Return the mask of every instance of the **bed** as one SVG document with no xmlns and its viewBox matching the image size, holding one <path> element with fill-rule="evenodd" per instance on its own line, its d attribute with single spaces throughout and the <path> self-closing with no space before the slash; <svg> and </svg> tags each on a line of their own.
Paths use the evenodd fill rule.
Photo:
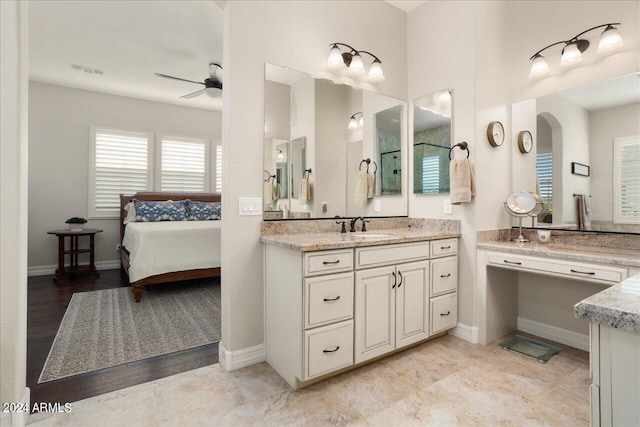
<svg viewBox="0 0 640 427">
<path fill-rule="evenodd" d="M 188 200 L 207 202 L 221 202 L 221 195 L 217 193 L 179 193 L 157 192 L 140 192 L 130 196 L 120 195 L 120 243 L 120 254 L 122 269 L 127 273 L 136 302 L 140 302 L 144 286 L 160 283 L 175 282 L 193 279 L 216 277 L 220 276 L 220 246 L 221 220 L 195 221 L 131 222 L 124 224 L 127 213 L 125 206 L 134 200 L 149 201 Z"/>
</svg>

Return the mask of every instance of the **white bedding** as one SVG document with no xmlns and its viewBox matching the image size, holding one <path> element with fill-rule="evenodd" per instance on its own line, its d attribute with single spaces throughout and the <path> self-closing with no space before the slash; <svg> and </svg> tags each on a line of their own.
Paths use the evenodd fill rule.
<svg viewBox="0 0 640 427">
<path fill-rule="evenodd" d="M 150 276 L 171 272 L 196 269 L 221 267 L 221 221 L 163 221 L 161 222 L 137 222 L 129 223 L 126 227 L 123 241 L 123 245 L 130 253 L 129 277 L 131 283 Z"/>
</svg>

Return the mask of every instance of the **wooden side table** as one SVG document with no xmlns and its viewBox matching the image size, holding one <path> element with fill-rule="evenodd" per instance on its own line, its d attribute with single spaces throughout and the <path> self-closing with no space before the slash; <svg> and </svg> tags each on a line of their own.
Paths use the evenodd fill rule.
<svg viewBox="0 0 640 427">
<path fill-rule="evenodd" d="M 97 277 L 100 275 L 95 266 L 94 242 L 96 234 L 104 231 L 101 229 L 84 229 L 75 231 L 67 229 L 68 230 L 55 230 L 49 231 L 46 233 L 58 236 L 58 267 L 55 273 L 56 275 L 55 280 L 66 275 L 74 276 L 78 273 L 85 272 L 89 272 L 93 274 Z M 89 253 L 90 259 L 89 265 L 78 265 L 78 258 L 80 253 Z M 80 236 L 89 236 L 89 248 L 80 249 L 78 242 Z M 70 248 L 66 250 L 65 243 L 65 237 L 70 237 Z M 65 257 L 68 253 L 70 259 L 69 266 L 65 266 Z"/>
</svg>

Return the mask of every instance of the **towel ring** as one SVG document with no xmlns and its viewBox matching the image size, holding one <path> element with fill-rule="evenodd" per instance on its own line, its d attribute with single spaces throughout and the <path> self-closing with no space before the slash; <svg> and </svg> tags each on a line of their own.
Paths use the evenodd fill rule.
<svg viewBox="0 0 640 427">
<path fill-rule="evenodd" d="M 276 175 L 271 175 L 269 171 L 268 170 L 264 170 L 263 175 L 263 181 L 266 182 L 270 181 L 272 177 L 273 178 L 276 179 Z"/>
<path fill-rule="evenodd" d="M 373 172 L 374 176 L 377 173 L 378 167 L 377 163 L 374 160 L 373 163 L 375 167 L 374 171 Z"/>
<path fill-rule="evenodd" d="M 362 160 L 359 165 L 359 171 L 362 171 L 361 167 L 363 163 L 366 163 L 366 172 L 368 172 L 371 161 L 369 158 Z M 376 166 L 376 171 L 377 169 L 377 164 Z M 375 165 L 375 162 L 374 163 Z"/>
<path fill-rule="evenodd" d="M 309 176 L 312 172 L 312 169 L 310 168 L 308 169 L 306 169 L 303 171 L 302 178 L 309 178 Z M 306 176 L 304 175 L 307 174 Z"/>
<path fill-rule="evenodd" d="M 451 152 L 452 152 L 454 148 L 458 147 L 463 150 L 466 150 L 467 152 L 467 158 L 469 158 L 470 152 L 468 148 L 468 143 L 464 141 L 463 142 L 456 144 L 450 148 L 449 153 L 449 158 L 450 162 L 452 160 L 451 156 Z"/>
</svg>

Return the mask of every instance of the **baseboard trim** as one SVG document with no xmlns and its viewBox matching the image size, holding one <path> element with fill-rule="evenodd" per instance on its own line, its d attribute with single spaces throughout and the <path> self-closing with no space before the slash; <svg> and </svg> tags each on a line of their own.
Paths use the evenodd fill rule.
<svg viewBox="0 0 640 427">
<path fill-rule="evenodd" d="M 0 412 L 0 427 L 22 427 L 26 426 L 30 412 L 26 412 Z M 19 402 L 21 407 L 26 408 L 30 408 L 30 389 L 26 386 L 22 400 Z"/>
<path fill-rule="evenodd" d="M 50 275 L 55 274 L 55 270 L 57 269 L 58 265 L 46 265 L 42 266 L 38 266 L 28 267 L 28 276 L 37 276 Z M 95 263 L 97 270 L 101 270 L 120 269 L 120 260 L 113 260 L 111 261 L 99 261 Z"/>
<path fill-rule="evenodd" d="M 479 343 L 479 327 L 474 327 L 460 323 L 458 323 L 457 326 L 449 331 L 449 334 L 456 337 L 472 343 Z"/>
<path fill-rule="evenodd" d="M 261 362 L 266 360 L 265 345 L 263 344 L 247 348 L 234 351 L 230 351 L 225 349 L 221 342 L 219 345 L 219 363 L 226 371 L 230 371 Z"/>
<path fill-rule="evenodd" d="M 521 331 L 570 346 L 585 351 L 589 352 L 589 336 L 550 325 L 534 321 L 526 318 L 518 317 L 517 320 L 517 329 Z"/>
</svg>

